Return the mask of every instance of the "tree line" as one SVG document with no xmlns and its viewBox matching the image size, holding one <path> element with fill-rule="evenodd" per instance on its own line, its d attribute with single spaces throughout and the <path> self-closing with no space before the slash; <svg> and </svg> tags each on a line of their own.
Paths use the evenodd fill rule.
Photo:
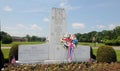
<svg viewBox="0 0 120 71">
<path fill-rule="evenodd" d="M 41 42 L 45 42 L 46 40 L 46 38 L 44 37 L 33 36 L 27 35 L 24 37 L 12 36 L 7 33 L 8 32 L 0 31 L 0 42 L 4 44 L 8 44 L 13 42 L 14 40 L 14 38 L 18 38 L 18 40 L 26 39 L 26 41 L 31 42 L 36 41 Z"/>
<path fill-rule="evenodd" d="M 95 42 L 93 43 L 97 42 L 100 43 L 104 43 L 108 45 L 120 45 L 120 26 L 115 27 L 113 30 L 104 30 L 100 32 L 94 31 L 93 31 L 86 33 L 82 34 L 80 33 L 76 33 L 75 35 L 79 42 Z M 7 33 L 3 31 L 0 31 L 0 40 L 2 43 L 6 43 L 7 44 L 13 42 L 13 36 L 11 36 Z M 26 36 L 22 38 L 26 38 L 28 42 L 33 41 L 38 41 L 42 42 L 46 41 L 46 38 L 45 37 L 41 37 L 35 36 L 26 35 Z"/>
<path fill-rule="evenodd" d="M 104 30 L 100 32 L 94 31 L 93 31 L 86 33 L 82 34 L 80 33 L 76 33 L 75 35 L 79 42 L 95 42 L 104 43 L 110 45 L 120 45 L 120 26 L 115 27 L 113 30 Z"/>
<path fill-rule="evenodd" d="M 27 40 L 30 41 L 36 41 L 45 42 L 46 41 L 46 37 L 42 37 L 34 36 L 26 35 Z"/>
</svg>

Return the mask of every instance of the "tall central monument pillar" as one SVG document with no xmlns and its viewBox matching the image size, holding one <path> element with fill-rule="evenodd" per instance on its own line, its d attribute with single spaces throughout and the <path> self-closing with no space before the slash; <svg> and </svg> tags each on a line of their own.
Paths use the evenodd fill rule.
<svg viewBox="0 0 120 71">
<path fill-rule="evenodd" d="M 62 60 L 66 59 L 67 55 L 66 57 L 67 53 L 66 55 L 66 49 L 62 46 L 61 42 L 61 38 L 62 38 L 64 34 L 65 36 L 66 30 L 66 18 L 65 9 L 61 8 L 52 8 L 51 12 L 50 21 L 50 38 L 49 45 L 50 43 L 49 52 L 49 59 L 52 60 Z"/>
</svg>

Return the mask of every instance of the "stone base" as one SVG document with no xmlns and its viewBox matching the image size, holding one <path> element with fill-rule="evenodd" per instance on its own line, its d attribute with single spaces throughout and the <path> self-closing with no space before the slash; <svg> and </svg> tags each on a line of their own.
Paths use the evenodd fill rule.
<svg viewBox="0 0 120 71">
<path fill-rule="evenodd" d="M 53 56 L 50 57 L 51 54 L 52 56 L 53 53 L 48 51 L 50 50 L 49 48 L 49 44 L 43 44 L 41 45 L 21 45 L 19 46 L 18 61 L 19 59 L 18 63 L 31 64 L 39 64 L 43 63 L 44 64 L 63 63 L 69 62 L 67 59 L 67 54 L 68 50 L 61 46 L 62 47 L 56 48 L 53 50 L 54 54 Z M 72 58 L 72 62 L 88 62 L 90 58 L 90 46 L 79 46 L 76 48 L 74 48 L 74 52 L 71 54 L 73 54 Z"/>
</svg>

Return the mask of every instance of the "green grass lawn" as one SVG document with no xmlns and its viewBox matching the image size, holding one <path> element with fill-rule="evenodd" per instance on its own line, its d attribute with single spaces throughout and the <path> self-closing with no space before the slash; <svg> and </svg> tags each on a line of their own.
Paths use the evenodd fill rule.
<svg viewBox="0 0 120 71">
<path fill-rule="evenodd" d="M 116 50 L 117 60 L 118 61 L 120 62 L 120 50 Z"/>
<path fill-rule="evenodd" d="M 25 45 L 29 44 L 33 45 L 31 44 L 41 44 L 46 42 L 13 42 L 10 44 L 1 44 L 1 47 L 10 47 L 14 44 L 25 44 Z"/>
<path fill-rule="evenodd" d="M 10 49 L 2 49 L 3 54 L 5 59 L 9 57 L 9 53 Z"/>
<path fill-rule="evenodd" d="M 97 44 L 90 42 L 79 42 L 78 45 L 87 45 L 93 47 L 97 47 L 105 45 L 104 43 L 95 43 Z"/>
<path fill-rule="evenodd" d="M 13 42 L 10 44 L 1 44 L 2 47 L 10 47 L 14 44 L 32 44 L 30 45 L 35 44 L 41 44 L 46 42 Z M 102 43 L 98 43 L 95 45 L 95 44 L 91 42 L 92 43 L 88 42 L 79 42 L 78 45 L 86 45 L 94 47 L 94 46 L 100 47 L 98 46 L 106 45 Z"/>
</svg>

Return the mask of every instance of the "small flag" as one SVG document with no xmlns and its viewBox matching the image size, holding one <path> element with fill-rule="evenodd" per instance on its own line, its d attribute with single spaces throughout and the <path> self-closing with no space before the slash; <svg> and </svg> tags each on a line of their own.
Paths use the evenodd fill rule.
<svg viewBox="0 0 120 71">
<path fill-rule="evenodd" d="M 14 56 L 13 59 L 11 61 L 12 64 L 16 64 L 16 61 Z"/>
</svg>

